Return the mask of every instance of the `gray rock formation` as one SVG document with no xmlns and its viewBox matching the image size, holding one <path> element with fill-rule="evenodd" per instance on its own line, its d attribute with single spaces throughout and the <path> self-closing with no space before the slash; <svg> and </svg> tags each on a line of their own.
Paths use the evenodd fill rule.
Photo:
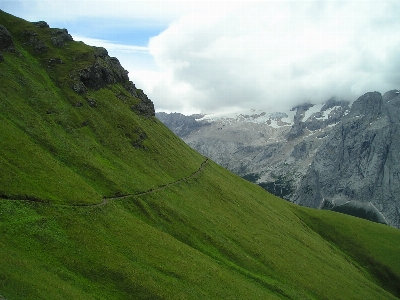
<svg viewBox="0 0 400 300">
<path fill-rule="evenodd" d="M 7 29 L 2 25 L 0 25 L 0 51 L 13 51 L 15 50 L 11 35 Z"/>
<path fill-rule="evenodd" d="M 41 28 L 50 28 L 50 27 L 47 22 L 43 21 L 38 21 L 36 22 L 31 22 L 36 26 L 34 27 Z"/>
<path fill-rule="evenodd" d="M 318 130 L 337 123 L 341 121 L 342 117 L 349 111 L 350 107 L 350 103 L 346 101 L 340 101 L 335 98 L 331 98 L 324 104 L 320 111 L 312 115 L 304 122 L 304 126 L 308 129 L 312 131 Z M 325 117 L 322 115 L 326 115 Z"/>
<path fill-rule="evenodd" d="M 306 172 L 316 150 L 320 146 L 330 130 L 333 121 L 327 121 L 338 110 L 342 110 L 338 115 L 343 115 L 345 111 L 336 101 L 334 106 L 328 107 L 324 111 L 320 111 L 321 105 L 317 107 L 309 104 L 303 105 L 293 108 L 291 112 L 275 112 L 269 113 L 252 111 L 234 116 L 207 120 L 207 116 L 199 116 L 203 122 L 207 121 L 206 125 L 202 124 L 193 116 L 189 117 L 178 114 L 170 114 L 156 113 L 159 118 L 193 148 L 228 169 L 243 177 L 260 185 L 269 191 L 285 199 L 290 200 L 301 178 Z M 305 124 L 310 124 L 310 118 L 318 122 L 326 122 L 319 125 L 318 130 L 309 130 Z M 302 133 L 297 136 L 293 135 L 287 140 L 288 133 L 293 131 L 296 126 L 302 128 Z M 316 109 L 315 113 L 307 111 L 311 108 Z M 290 121 L 289 113 L 293 116 Z M 347 101 L 344 107 L 348 106 Z"/>
<path fill-rule="evenodd" d="M 44 53 L 48 51 L 49 49 L 43 40 L 39 39 L 37 32 L 36 32 L 32 30 L 24 30 L 20 33 L 26 38 L 28 44 L 32 46 L 37 53 Z"/>
<path fill-rule="evenodd" d="M 155 110 L 153 102 L 152 102 L 142 90 L 138 89 L 137 89 L 130 93 L 131 94 L 141 100 L 138 104 L 131 106 L 131 109 L 137 113 L 138 114 L 147 117 L 155 116 Z M 129 82 L 129 86 L 132 86 L 134 87 L 133 83 Z M 131 90 L 131 87 L 127 90 Z"/>
<path fill-rule="evenodd" d="M 305 123 L 303 121 L 305 114 L 305 113 L 309 108 L 313 106 L 313 104 L 307 103 L 306 104 L 300 105 L 293 108 L 292 107 L 292 111 L 296 109 L 296 114 L 294 117 L 294 122 L 288 134 L 287 133 L 287 138 L 288 140 L 292 140 L 304 134 Z"/>
<path fill-rule="evenodd" d="M 158 112 L 160 113 L 156 113 L 156 117 L 168 127 L 176 134 L 181 137 L 187 136 L 195 130 L 199 130 L 201 127 L 210 125 L 210 123 L 206 121 L 197 121 L 197 119 L 201 119 L 202 115 L 186 116 L 182 114 L 178 113 L 173 113 L 169 114 L 162 112 Z"/>
<path fill-rule="evenodd" d="M 4 61 L 4 57 L 2 52 L 6 51 L 7 52 L 15 52 L 15 49 L 14 44 L 12 40 L 12 37 L 8 30 L 4 26 L 0 24 L 0 63 Z"/>
<path fill-rule="evenodd" d="M 95 60 L 94 64 L 78 71 L 80 79 L 87 88 L 96 90 L 104 87 L 110 84 L 119 83 L 129 81 L 128 72 L 121 65 L 118 59 L 113 57 L 110 57 L 106 49 L 100 47 L 96 47 L 94 54 Z"/>
<path fill-rule="evenodd" d="M 342 198 L 357 203 L 371 203 L 385 218 L 390 225 L 400 228 L 400 131 L 400 98 L 397 91 L 390 91 L 383 96 L 377 92 L 367 93 L 354 102 L 348 115 L 343 118 L 341 123 L 337 125 L 315 154 L 312 164 L 302 180 L 292 200 L 299 204 L 312 207 L 320 207 L 324 199 Z"/>
<path fill-rule="evenodd" d="M 54 46 L 61 47 L 65 46 L 65 43 L 69 41 L 73 41 L 73 40 L 72 36 L 68 33 L 67 29 L 53 29 L 51 33 L 54 35 L 51 39 L 51 40 Z"/>
<path fill-rule="evenodd" d="M 136 88 L 136 86 L 129 80 L 128 71 L 123 68 L 117 58 L 110 57 L 106 49 L 101 47 L 95 47 L 94 56 L 94 63 L 88 67 L 78 70 L 78 79 L 73 83 L 72 88 L 78 93 L 84 93 L 89 89 L 98 89 L 103 88 L 108 85 L 118 83 L 122 84 L 129 93 L 140 100 L 136 105 L 131 106 L 131 109 L 140 115 L 148 117 L 155 116 L 155 111 L 153 103 L 142 90 Z"/>
</svg>

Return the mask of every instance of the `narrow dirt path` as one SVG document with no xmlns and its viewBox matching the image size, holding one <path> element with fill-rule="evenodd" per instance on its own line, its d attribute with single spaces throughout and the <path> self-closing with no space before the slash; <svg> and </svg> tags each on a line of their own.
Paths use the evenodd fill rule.
<svg viewBox="0 0 400 300">
<path fill-rule="evenodd" d="M 187 180 L 195 176 L 199 173 L 203 171 L 204 166 L 208 163 L 209 158 L 205 158 L 207 159 L 201 163 L 200 168 L 190 175 L 173 182 L 166 184 L 150 190 L 137 193 L 133 194 L 124 195 L 116 197 L 104 197 L 102 202 L 101 202 L 97 204 L 87 205 L 90 206 L 101 206 L 107 204 L 108 202 L 122 199 L 133 196 L 140 196 L 153 193 L 164 189 L 182 182 L 183 181 Z"/>
<path fill-rule="evenodd" d="M 18 201 L 26 201 L 46 204 L 53 205 L 61 206 L 80 207 L 96 207 L 105 205 L 111 201 L 119 200 L 133 196 L 140 196 L 153 193 L 167 188 L 171 186 L 175 185 L 191 178 L 203 171 L 205 165 L 208 163 L 209 159 L 207 158 L 203 161 L 198 170 L 186 177 L 184 177 L 176 181 L 160 186 L 156 188 L 141 192 L 119 196 L 113 197 L 103 197 L 103 199 L 100 203 L 92 204 L 54 204 L 50 202 L 45 201 L 41 199 L 34 198 L 22 199 L 10 199 L 4 195 L 0 195 L 1 200 Z"/>
</svg>

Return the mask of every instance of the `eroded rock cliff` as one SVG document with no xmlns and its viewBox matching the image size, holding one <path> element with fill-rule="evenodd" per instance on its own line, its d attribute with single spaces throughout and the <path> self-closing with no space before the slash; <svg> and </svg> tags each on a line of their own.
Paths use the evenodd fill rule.
<svg viewBox="0 0 400 300">
<path fill-rule="evenodd" d="M 336 126 L 315 154 L 312 164 L 304 177 L 301 181 L 300 185 L 293 198 L 293 202 L 312 207 L 320 207 L 324 200 L 335 203 L 335 199 L 340 199 L 344 203 L 352 201 L 363 203 L 371 203 L 385 218 L 390 225 L 400 227 L 400 141 L 399 127 L 400 123 L 400 98 L 397 91 L 390 91 L 383 96 L 377 92 L 367 93 L 354 102 L 348 115 L 343 118 L 340 124 Z"/>
</svg>

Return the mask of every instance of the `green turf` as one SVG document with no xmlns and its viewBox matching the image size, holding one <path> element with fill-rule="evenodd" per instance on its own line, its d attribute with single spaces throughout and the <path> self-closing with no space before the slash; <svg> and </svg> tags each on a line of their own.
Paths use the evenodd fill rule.
<svg viewBox="0 0 400 300">
<path fill-rule="evenodd" d="M 129 108 L 140 100 L 126 93 L 121 83 L 82 94 L 76 93 L 70 86 L 76 71 L 93 63 L 93 48 L 78 42 L 69 42 L 67 46 L 58 49 L 50 43 L 49 29 L 39 29 L 29 23 L 0 11 L 0 22 L 12 33 L 17 53 L 3 52 L 5 61 L 0 64 L 0 294 L 8 300 L 17 299 L 395 299 L 400 296 L 400 231 L 387 226 L 332 212 L 302 208 L 271 195 L 261 188 L 227 171 L 192 150 L 155 118 L 139 116 Z M 22 30 L 34 30 L 50 49 L 45 53 L 36 53 L 23 34 Z M 55 57 L 63 59 L 64 64 L 48 67 L 48 60 Z M 97 107 L 88 106 L 87 98 L 96 99 Z"/>
</svg>

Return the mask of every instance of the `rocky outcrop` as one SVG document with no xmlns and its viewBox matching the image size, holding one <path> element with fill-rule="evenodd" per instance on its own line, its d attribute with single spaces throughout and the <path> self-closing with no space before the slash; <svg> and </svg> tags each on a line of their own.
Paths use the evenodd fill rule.
<svg viewBox="0 0 400 300">
<path fill-rule="evenodd" d="M 14 44 L 12 40 L 12 37 L 8 30 L 2 25 L 0 25 L 0 63 L 4 61 L 3 51 L 14 52 L 15 50 Z"/>
<path fill-rule="evenodd" d="M 0 51 L 14 51 L 15 49 L 14 44 L 12 40 L 12 37 L 8 30 L 2 25 L 0 25 Z"/>
<path fill-rule="evenodd" d="M 299 204 L 312 207 L 320 207 L 324 199 L 341 198 L 351 201 L 370 203 L 382 214 L 390 225 L 400 228 L 400 98 L 397 91 L 390 91 L 383 96 L 377 92 L 367 93 L 354 102 L 350 111 L 334 129 L 315 154 L 313 161 L 307 173 L 302 180 L 293 200 Z"/>
<path fill-rule="evenodd" d="M 37 22 L 32 22 L 32 25 L 33 23 L 35 27 L 40 28 L 50 28 L 50 27 L 47 22 L 43 21 L 35 21 Z"/>
<path fill-rule="evenodd" d="M 128 72 L 121 65 L 118 59 L 109 56 L 107 50 L 103 48 L 99 47 L 94 51 L 95 62 L 91 65 L 78 71 L 81 82 L 88 88 L 97 90 L 106 86 L 110 84 L 120 83 L 124 82 L 129 81 Z"/>
<path fill-rule="evenodd" d="M 32 30 L 24 30 L 21 32 L 25 39 L 26 39 L 26 43 L 30 45 L 34 48 L 35 52 L 40 53 L 44 53 L 48 51 L 49 49 L 45 42 L 39 38 L 37 32 Z M 35 26 L 38 27 L 40 26 Z"/>
<path fill-rule="evenodd" d="M 140 102 L 135 105 L 131 106 L 131 109 L 137 113 L 138 114 L 146 117 L 150 117 L 155 116 L 155 110 L 154 105 L 153 103 L 141 89 L 136 89 L 135 91 L 131 92 L 133 96 L 134 96 L 141 100 Z"/>
<path fill-rule="evenodd" d="M 129 80 L 128 71 L 123 68 L 117 58 L 109 56 L 107 50 L 101 47 L 95 47 L 94 56 L 94 63 L 87 67 L 77 71 L 79 79 L 74 81 L 72 88 L 78 93 L 84 93 L 89 89 L 93 89 L 97 90 L 106 87 L 107 85 L 119 83 L 123 85 L 126 90 L 133 96 L 141 101 L 131 107 L 131 109 L 140 115 L 148 117 L 155 116 L 155 111 L 153 103 L 142 90 L 136 88 L 136 86 Z"/>
<path fill-rule="evenodd" d="M 66 45 L 66 42 L 70 41 L 74 41 L 73 40 L 72 36 L 68 33 L 67 29 L 53 29 L 51 33 L 52 33 L 53 37 L 51 38 L 52 44 L 58 47 L 62 47 Z"/>
</svg>

